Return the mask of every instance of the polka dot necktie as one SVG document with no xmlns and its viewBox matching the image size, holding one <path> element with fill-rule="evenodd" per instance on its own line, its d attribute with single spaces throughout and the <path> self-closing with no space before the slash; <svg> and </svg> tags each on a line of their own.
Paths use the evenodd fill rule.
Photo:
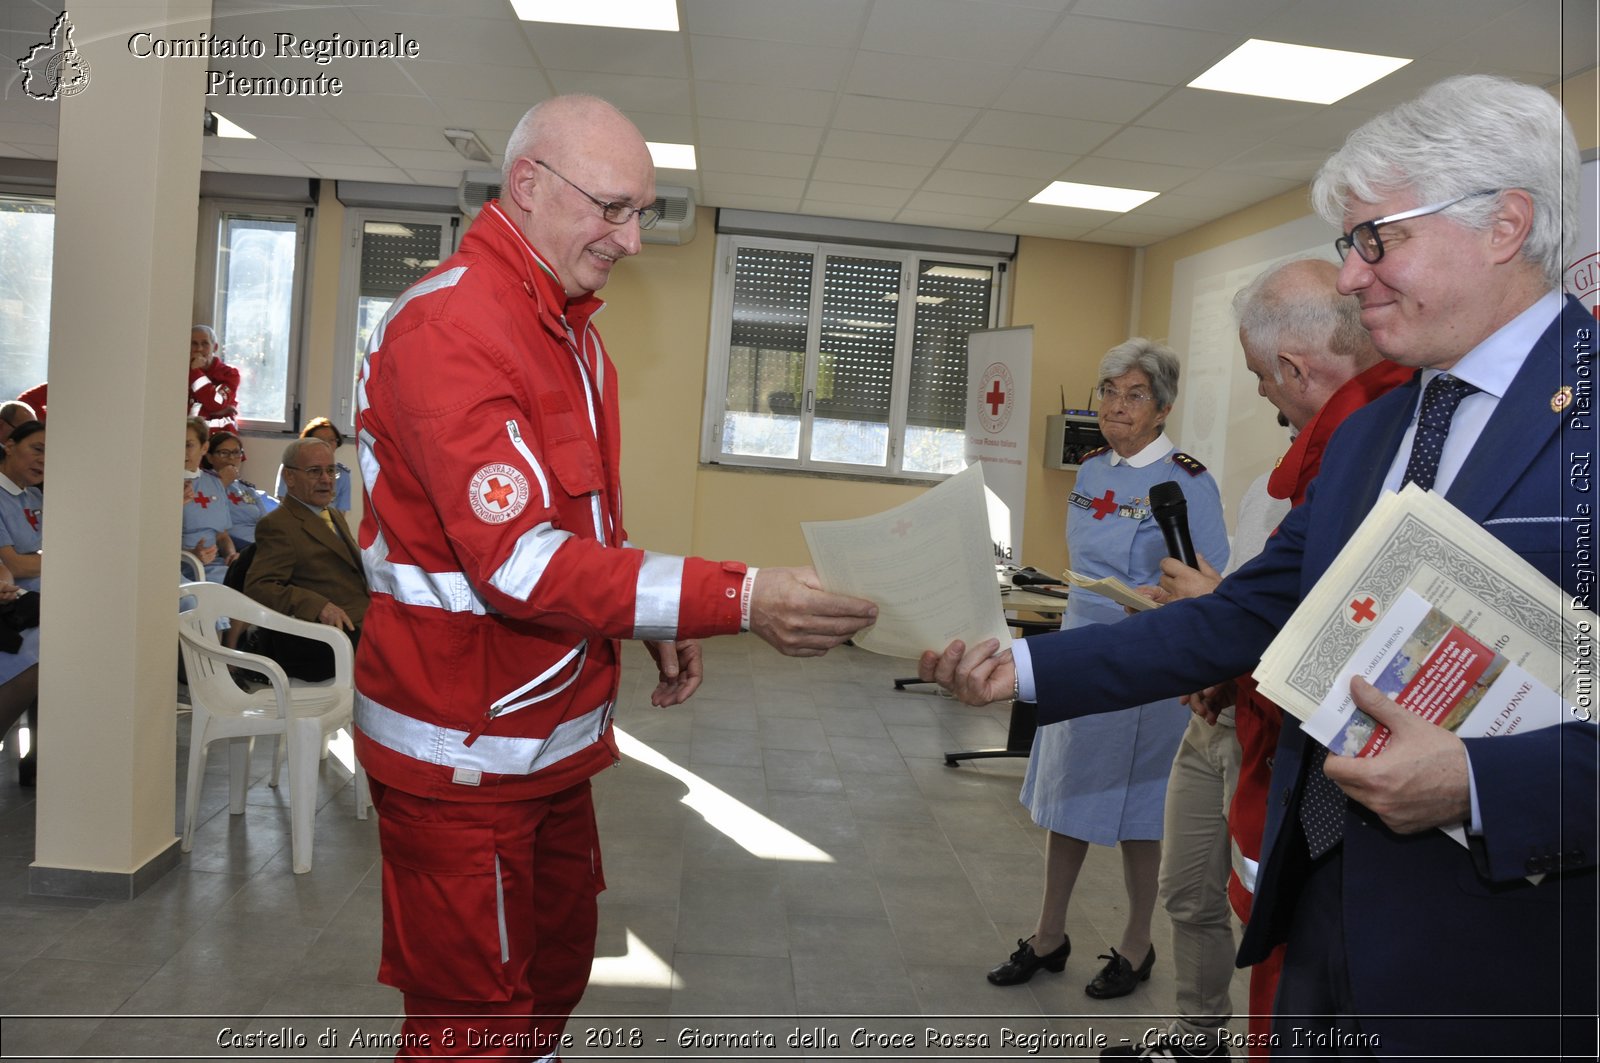
<svg viewBox="0 0 1600 1063">
<path fill-rule="evenodd" d="M 1443 445 L 1456 409 L 1463 398 L 1480 389 L 1448 374 L 1440 374 L 1430 381 L 1424 392 L 1417 427 L 1402 483 L 1414 483 L 1425 489 L 1432 489 L 1436 478 Z M 1319 745 L 1311 757 L 1299 811 L 1299 816 L 1311 856 L 1317 858 L 1341 841 L 1346 795 L 1324 774 L 1324 763 L 1329 752 Z"/>
</svg>

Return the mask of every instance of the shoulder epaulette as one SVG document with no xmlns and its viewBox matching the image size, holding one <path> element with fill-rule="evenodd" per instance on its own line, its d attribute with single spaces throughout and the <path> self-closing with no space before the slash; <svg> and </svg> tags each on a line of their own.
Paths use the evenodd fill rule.
<svg viewBox="0 0 1600 1063">
<path fill-rule="evenodd" d="M 344 463 L 336 461 L 335 464 L 337 470 L 348 473 L 351 470 Z"/>
<path fill-rule="evenodd" d="M 1182 452 L 1173 452 L 1172 457 L 1173 463 L 1187 472 L 1192 476 L 1198 475 L 1206 471 L 1206 466 L 1194 457 Z"/>
<path fill-rule="evenodd" d="M 261 490 L 252 483 L 242 478 L 237 478 L 235 483 L 252 491 L 258 491 Z"/>
<path fill-rule="evenodd" d="M 1113 449 L 1108 445 L 1095 449 L 1082 455 L 1081 463 L 1090 459 L 1094 458 L 1111 451 Z"/>
</svg>

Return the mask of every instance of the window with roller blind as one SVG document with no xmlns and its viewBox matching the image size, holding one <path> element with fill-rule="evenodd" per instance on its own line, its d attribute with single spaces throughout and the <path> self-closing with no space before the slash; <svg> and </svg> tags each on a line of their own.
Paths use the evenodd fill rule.
<svg viewBox="0 0 1600 1063">
<path fill-rule="evenodd" d="M 934 480 L 963 468 L 968 333 L 996 326 L 1003 260 L 998 258 L 724 235 L 719 242 L 702 459 L 710 463 Z"/>
</svg>

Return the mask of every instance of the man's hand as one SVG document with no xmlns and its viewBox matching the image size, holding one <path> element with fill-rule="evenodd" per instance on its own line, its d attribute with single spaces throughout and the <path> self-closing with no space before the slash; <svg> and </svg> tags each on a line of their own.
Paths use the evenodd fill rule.
<svg viewBox="0 0 1600 1063">
<path fill-rule="evenodd" d="M 1465 746 L 1453 733 L 1422 718 L 1395 703 L 1361 677 L 1352 678 L 1351 689 L 1356 705 L 1392 732 L 1389 742 L 1377 756 L 1362 758 L 1330 755 L 1325 762 L 1325 774 L 1353 799 L 1375 812 L 1390 829 L 1402 834 L 1417 833 L 1434 827 L 1465 824 L 1471 815 L 1469 776 Z"/>
<path fill-rule="evenodd" d="M 651 696 L 651 705 L 657 707 L 667 707 L 683 703 L 691 697 L 701 684 L 703 675 L 702 645 L 696 640 L 675 641 L 646 641 L 645 645 L 658 666 L 659 681 Z"/>
<path fill-rule="evenodd" d="M 988 639 L 968 649 L 960 640 L 954 641 L 941 653 L 925 650 L 919 662 L 918 673 L 920 681 L 937 683 L 964 703 L 975 706 L 1010 700 L 1014 686 L 1016 673 L 1011 651 L 998 652 L 998 640 Z"/>
<path fill-rule="evenodd" d="M 1183 599 L 1200 597 L 1210 593 L 1221 581 L 1220 575 L 1203 556 L 1197 555 L 1198 569 L 1193 568 L 1174 558 L 1164 558 L 1161 562 L 1162 575 L 1159 586 L 1160 596 L 1153 596 L 1158 602 L 1165 603 Z"/>
<path fill-rule="evenodd" d="M 819 656 L 875 622 L 878 608 L 866 600 L 834 594 L 823 590 L 814 570 L 808 566 L 799 568 L 760 568 L 753 587 L 750 615 L 750 630 L 784 654 L 791 656 Z"/>
<path fill-rule="evenodd" d="M 1222 710 L 1235 703 L 1237 695 L 1237 688 L 1233 680 L 1228 680 L 1220 684 L 1206 688 L 1201 691 L 1180 697 L 1180 702 L 1188 707 L 1194 715 L 1202 719 L 1209 725 L 1215 725 Z"/>
<path fill-rule="evenodd" d="M 329 600 L 319 612 L 317 622 L 325 625 L 337 627 L 352 633 L 356 630 L 356 626 L 347 613 Z"/>
</svg>

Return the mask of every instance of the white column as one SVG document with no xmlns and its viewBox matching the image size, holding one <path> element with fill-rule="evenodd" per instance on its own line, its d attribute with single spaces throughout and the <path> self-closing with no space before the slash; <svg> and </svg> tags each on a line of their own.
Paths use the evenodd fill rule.
<svg viewBox="0 0 1600 1063">
<path fill-rule="evenodd" d="M 76 0 L 69 8 L 76 46 L 88 64 L 90 81 L 80 92 L 59 102 L 60 117 L 51 333 L 36 861 L 29 876 L 34 893 L 131 897 L 174 863 L 176 622 L 185 377 L 193 284 L 205 61 L 135 58 L 126 45 L 136 31 L 191 38 L 209 27 L 210 0 Z"/>
</svg>

